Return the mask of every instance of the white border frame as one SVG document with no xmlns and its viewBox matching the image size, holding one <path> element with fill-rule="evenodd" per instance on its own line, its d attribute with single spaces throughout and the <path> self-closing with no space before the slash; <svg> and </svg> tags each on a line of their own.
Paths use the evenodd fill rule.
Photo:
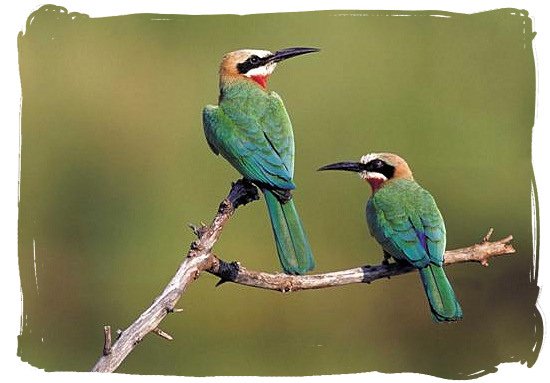
<svg viewBox="0 0 550 383">
<path fill-rule="evenodd" d="M 544 309 L 550 308 L 549 297 L 545 290 L 548 283 L 550 262 L 545 258 L 550 246 L 547 238 L 550 216 L 548 199 L 550 184 L 546 165 L 550 159 L 550 151 L 545 147 L 550 141 L 550 108 L 543 109 L 543 105 L 549 105 L 550 79 L 550 14 L 544 1 L 538 0 L 509 1 L 481 0 L 469 3 L 444 0 L 388 0 L 384 1 L 336 0 L 317 1 L 315 5 L 304 2 L 281 0 L 266 0 L 253 2 L 242 0 L 221 1 L 205 0 L 199 3 L 188 4 L 167 0 L 121 0 L 102 3 L 79 0 L 59 0 L 52 3 L 67 8 L 69 12 L 77 11 L 95 17 L 140 13 L 201 14 L 239 14 L 328 10 L 389 10 L 438 10 L 463 13 L 474 13 L 499 8 L 511 8 L 526 9 L 533 20 L 533 30 L 538 34 L 533 42 L 537 77 L 536 117 L 533 132 L 533 149 L 532 156 L 538 190 L 540 222 L 539 284 L 541 288 L 538 304 L 546 328 Z M 0 193 L 1 212 L 0 216 L 3 263 L 0 269 L 1 301 L 8 309 L 1 317 L 0 346 L 0 357 L 3 377 L 20 380 L 37 379 L 48 382 L 71 381 L 75 379 L 87 382 L 100 380 L 109 382 L 148 381 L 202 381 L 257 382 L 259 378 L 251 377 L 237 378 L 199 378 L 80 373 L 46 373 L 21 361 L 17 355 L 17 339 L 20 329 L 21 298 L 17 251 L 17 228 L 19 193 L 20 106 L 21 94 L 17 46 L 17 33 L 23 29 L 30 13 L 48 3 L 30 0 L 25 0 L 13 5 L 4 5 L 4 19 L 0 25 L 2 32 L 0 36 L 2 46 L 1 99 L 3 124 L 0 128 L 0 154 L 3 184 Z M 539 358 L 533 367 L 529 369 L 518 363 L 507 363 L 499 365 L 498 372 L 478 378 L 476 382 L 497 382 L 503 379 L 540 381 L 550 362 L 548 343 L 544 338 Z M 405 378 L 412 382 L 425 382 L 442 381 L 442 379 L 418 374 L 383 374 L 372 372 L 363 374 L 346 375 L 343 379 L 351 379 L 388 382 L 400 381 Z M 289 381 L 299 379 L 306 382 L 332 382 L 337 376 L 322 376 L 302 378 L 261 378 L 261 380 Z M 96 361 L 90 360 L 90 367 Z"/>
</svg>

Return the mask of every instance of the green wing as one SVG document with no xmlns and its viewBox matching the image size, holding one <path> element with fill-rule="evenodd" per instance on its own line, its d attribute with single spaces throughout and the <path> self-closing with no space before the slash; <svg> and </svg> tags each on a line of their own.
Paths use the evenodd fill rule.
<svg viewBox="0 0 550 383">
<path fill-rule="evenodd" d="M 403 180 L 397 180 L 377 191 L 369 201 L 367 205 L 367 219 L 371 233 L 388 253 L 396 259 L 406 261 L 419 268 L 426 266 L 430 263 L 442 265 L 446 239 L 444 222 L 435 202 L 432 196 L 413 181 Z"/>
<path fill-rule="evenodd" d="M 268 106 L 266 111 L 260 121 L 260 125 L 263 127 L 263 131 L 269 141 L 276 150 L 284 165 L 292 178 L 294 171 L 294 155 L 295 151 L 293 130 L 291 122 L 282 100 L 277 93 L 271 92 L 268 98 Z"/>
<path fill-rule="evenodd" d="M 295 189 L 292 181 L 293 169 L 294 147 L 291 122 L 280 98 L 275 93 L 271 93 L 265 100 L 261 100 L 256 103 L 247 103 L 230 101 L 217 106 L 206 106 L 203 111 L 203 124 L 206 137 L 209 145 L 216 154 L 220 154 L 230 162 L 244 177 L 278 189 Z"/>
</svg>

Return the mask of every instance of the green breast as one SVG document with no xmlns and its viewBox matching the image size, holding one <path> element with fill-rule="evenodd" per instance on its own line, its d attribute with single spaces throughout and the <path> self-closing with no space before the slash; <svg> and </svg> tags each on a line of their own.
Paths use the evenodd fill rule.
<svg viewBox="0 0 550 383">
<path fill-rule="evenodd" d="M 294 164 L 294 142 L 290 120 L 280 97 L 274 92 L 267 92 L 247 80 L 223 87 L 218 107 L 207 106 L 203 114 L 203 121 L 206 135 L 208 142 L 215 152 L 222 154 L 241 174 L 248 178 L 277 188 L 288 189 L 295 188 L 292 180 Z"/>
<path fill-rule="evenodd" d="M 431 194 L 415 182 L 410 180 L 400 179 L 389 181 L 370 198 L 367 207 L 367 219 L 369 227 L 371 233 L 387 252 L 397 259 L 405 260 L 418 267 L 423 267 L 432 262 L 438 264 L 442 263 L 445 246 L 445 228 L 443 219 Z"/>
</svg>

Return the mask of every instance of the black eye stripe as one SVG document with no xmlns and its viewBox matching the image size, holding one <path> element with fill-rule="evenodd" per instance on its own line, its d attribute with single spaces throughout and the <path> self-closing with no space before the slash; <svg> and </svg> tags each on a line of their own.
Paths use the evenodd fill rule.
<svg viewBox="0 0 550 383">
<path fill-rule="evenodd" d="M 252 69 L 265 65 L 266 59 L 268 58 L 261 58 L 255 55 L 251 55 L 248 59 L 241 63 L 237 64 L 237 69 L 239 73 L 244 74 L 251 70 Z"/>
<path fill-rule="evenodd" d="M 379 173 L 383 175 L 388 179 L 391 179 L 394 175 L 395 171 L 395 167 L 379 159 L 375 159 L 370 161 L 365 165 L 365 167 L 367 171 Z"/>
</svg>

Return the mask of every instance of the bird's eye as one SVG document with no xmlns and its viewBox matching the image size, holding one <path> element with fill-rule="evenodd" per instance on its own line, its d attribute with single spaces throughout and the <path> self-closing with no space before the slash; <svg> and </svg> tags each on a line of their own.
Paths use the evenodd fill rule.
<svg viewBox="0 0 550 383">
<path fill-rule="evenodd" d="M 258 56 L 254 55 L 249 58 L 249 62 L 252 64 L 256 64 L 259 63 L 260 60 Z"/>
<path fill-rule="evenodd" d="M 379 169 L 384 167 L 384 165 L 383 161 L 382 161 L 378 159 L 374 160 L 372 164 L 374 168 Z"/>
</svg>

